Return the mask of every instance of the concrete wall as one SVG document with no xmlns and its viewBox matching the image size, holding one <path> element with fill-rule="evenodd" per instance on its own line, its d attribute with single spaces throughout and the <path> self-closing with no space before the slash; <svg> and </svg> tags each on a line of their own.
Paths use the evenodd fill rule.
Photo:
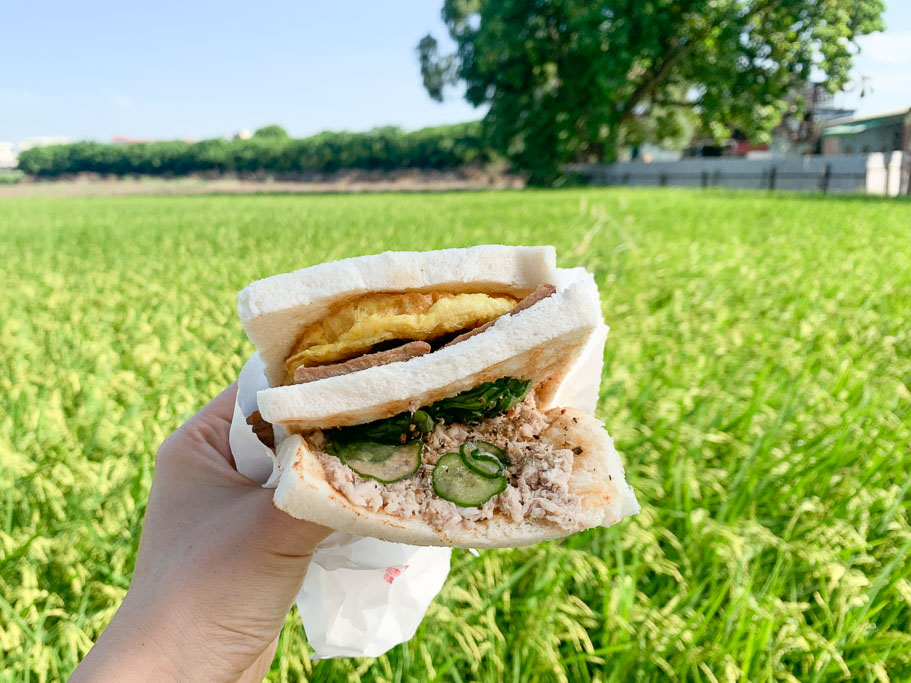
<svg viewBox="0 0 911 683">
<path fill-rule="evenodd" d="M 897 152 L 888 154 L 873 154 L 869 155 L 867 174 L 867 182 L 866 193 L 871 194 L 878 194 L 890 196 L 895 196 L 901 194 L 907 194 L 907 165 L 905 157 L 911 157 L 911 155 L 903 155 Z"/>
<path fill-rule="evenodd" d="M 883 194 L 895 195 L 907 189 L 907 163 L 900 152 L 884 155 L 880 153 L 832 156 L 809 156 L 787 159 L 691 158 L 673 162 L 623 162 L 612 164 L 581 164 L 572 166 L 569 170 L 587 176 L 594 185 L 632 185 L 710 187 Z"/>
</svg>

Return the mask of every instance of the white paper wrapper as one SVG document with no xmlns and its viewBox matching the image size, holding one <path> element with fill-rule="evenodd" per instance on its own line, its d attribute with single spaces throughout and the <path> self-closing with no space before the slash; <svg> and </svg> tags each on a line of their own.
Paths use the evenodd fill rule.
<svg viewBox="0 0 911 683">
<path fill-rule="evenodd" d="M 331 535 L 320 547 L 314 557 L 297 600 L 310 644 L 316 651 L 318 657 L 334 657 L 379 656 L 396 645 L 412 638 L 432 599 L 439 593 L 449 572 L 451 550 L 447 548 L 421 548 L 339 533 Z M 342 600 L 325 598 L 327 596 L 345 596 Z"/>
<path fill-rule="evenodd" d="M 317 547 L 296 602 L 308 640 L 317 658 L 377 656 L 412 637 L 423 618 L 432 599 L 441 589 L 449 572 L 451 548 L 409 546 L 336 532 Z M 272 451 L 261 443 L 244 419 L 256 410 L 256 392 L 267 387 L 262 362 L 256 352 L 246 363 L 239 376 L 237 400 L 230 430 L 230 444 L 238 471 L 272 489 L 277 483 L 279 471 Z"/>
<path fill-rule="evenodd" d="M 450 569 L 451 548 L 409 546 L 337 532 L 331 535 L 315 550 L 311 564 L 296 601 L 307 637 L 318 658 L 378 656 L 413 636 L 433 598 L 441 590 Z M 230 443 L 238 471 L 269 489 L 277 485 L 279 471 L 273 452 L 261 443 L 245 420 L 257 407 L 256 392 L 267 387 L 263 364 L 256 352 L 246 363 L 239 376 L 237 400 L 230 432 Z M 555 404 L 575 408 L 593 415 L 598 399 L 607 326 L 603 324 L 587 346 L 557 393 Z M 572 282 L 588 280 L 594 298 L 598 299 L 598 291 L 591 275 L 581 268 L 558 270 L 557 286 L 561 289 Z"/>
</svg>

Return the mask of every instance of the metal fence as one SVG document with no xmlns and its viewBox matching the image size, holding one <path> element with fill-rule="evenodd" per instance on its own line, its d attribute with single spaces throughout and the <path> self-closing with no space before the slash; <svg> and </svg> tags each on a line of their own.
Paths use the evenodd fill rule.
<svg viewBox="0 0 911 683">
<path fill-rule="evenodd" d="M 696 158 L 670 162 L 620 162 L 612 164 L 578 164 L 570 167 L 570 171 L 585 175 L 592 184 L 603 185 L 688 186 L 693 187 L 727 187 L 731 188 L 877 194 L 893 196 L 910 192 L 908 179 L 911 155 L 896 152 L 887 153 L 829 156 L 809 156 L 772 160 L 717 158 Z"/>
</svg>

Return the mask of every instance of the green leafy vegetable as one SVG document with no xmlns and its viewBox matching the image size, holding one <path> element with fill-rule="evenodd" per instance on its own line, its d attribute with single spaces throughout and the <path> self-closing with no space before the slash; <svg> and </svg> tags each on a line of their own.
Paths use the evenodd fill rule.
<svg viewBox="0 0 911 683">
<path fill-rule="evenodd" d="M 388 444 L 400 444 L 413 439 L 419 438 L 421 434 L 429 433 L 434 428 L 434 421 L 424 410 L 418 410 L 414 414 L 407 412 L 400 413 L 392 417 L 360 425 L 333 430 L 325 434 L 330 441 L 344 442 L 359 441 L 370 441 Z"/>
<path fill-rule="evenodd" d="M 520 380 L 515 378 L 505 377 L 492 382 L 485 383 L 473 389 L 461 393 L 453 397 L 441 400 L 424 409 L 435 421 L 456 422 L 467 424 L 476 424 L 486 419 L 503 413 L 524 399 L 531 385 L 530 380 Z"/>
<path fill-rule="evenodd" d="M 505 377 L 492 382 L 485 383 L 452 397 L 440 400 L 413 413 L 403 412 L 392 417 L 360 425 L 332 430 L 326 433 L 327 438 L 334 442 L 367 441 L 390 444 L 404 443 L 430 432 L 438 422 L 474 424 L 503 413 L 524 399 L 531 385 L 531 381 Z"/>
</svg>

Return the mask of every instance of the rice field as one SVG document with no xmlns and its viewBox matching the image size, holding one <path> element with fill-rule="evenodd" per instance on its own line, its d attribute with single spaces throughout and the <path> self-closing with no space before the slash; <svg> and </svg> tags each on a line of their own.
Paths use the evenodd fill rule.
<svg viewBox="0 0 911 683">
<path fill-rule="evenodd" d="M 526 549 L 454 554 L 453 572 L 414 639 L 378 659 L 311 661 L 296 613 L 290 616 L 269 677 L 273 680 L 413 681 L 742 681 L 903 681 L 911 675 L 911 202 L 872 199 L 641 189 L 574 190 L 436 194 L 16 199 L 0 205 L 0 680 L 56 681 L 68 675 L 112 616 L 127 589 L 157 447 L 164 437 L 233 379 L 252 349 L 236 316 L 235 293 L 253 279 L 331 259 L 390 249 L 426 249 L 494 242 L 557 245 L 561 266 L 583 265 L 595 273 L 611 330 L 598 412 L 616 439 L 644 511 L 617 526 Z"/>
</svg>

